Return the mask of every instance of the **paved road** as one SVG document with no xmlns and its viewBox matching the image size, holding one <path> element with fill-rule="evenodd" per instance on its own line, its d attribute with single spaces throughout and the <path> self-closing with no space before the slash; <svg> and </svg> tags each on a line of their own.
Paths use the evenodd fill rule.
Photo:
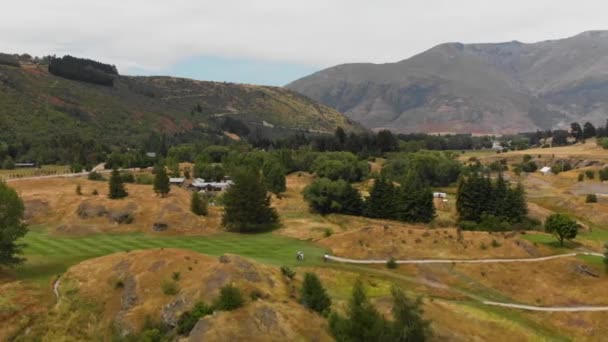
<svg viewBox="0 0 608 342">
<path fill-rule="evenodd" d="M 604 254 L 589 252 L 576 252 L 565 254 L 533 258 L 496 259 L 428 259 L 406 260 L 396 260 L 396 263 L 403 264 L 421 264 L 472 263 L 506 263 L 529 262 L 541 262 L 556 259 L 574 257 L 580 255 L 595 256 L 604 258 Z M 471 296 L 470 297 L 477 300 L 486 305 L 489 305 L 530 311 L 545 312 L 591 312 L 608 311 L 608 306 L 594 306 L 584 305 L 586 306 L 558 307 L 547 307 L 526 305 L 522 304 L 499 302 L 484 300 Z M 372 259 L 362 260 L 358 260 L 326 255 L 327 259 L 343 263 L 360 264 L 385 264 L 388 260 L 376 260 Z M 450 285 L 434 282 L 434 284 L 428 284 L 433 287 L 450 288 Z"/>
</svg>

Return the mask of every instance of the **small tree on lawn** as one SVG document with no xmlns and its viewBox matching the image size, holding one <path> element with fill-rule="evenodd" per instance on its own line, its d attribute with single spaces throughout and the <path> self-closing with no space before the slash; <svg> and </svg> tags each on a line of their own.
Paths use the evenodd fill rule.
<svg viewBox="0 0 608 342">
<path fill-rule="evenodd" d="M 155 172 L 155 176 L 153 185 L 155 193 L 156 193 L 162 197 L 166 196 L 170 191 L 170 181 L 164 166 L 158 166 Z"/>
<path fill-rule="evenodd" d="M 126 190 L 124 185 L 123 180 L 118 170 L 114 168 L 111 173 L 111 176 L 109 182 L 109 192 L 108 197 L 111 199 L 119 199 L 124 198 L 128 196 L 128 192 Z"/>
<path fill-rule="evenodd" d="M 577 236 L 579 225 L 575 220 L 564 214 L 552 214 L 546 219 L 545 224 L 545 228 L 546 232 L 554 235 L 557 239 L 562 247 L 565 239 L 569 240 L 573 239 Z"/>
<path fill-rule="evenodd" d="M 279 217 L 275 209 L 270 206 L 270 197 L 259 173 L 245 170 L 237 170 L 233 176 L 234 184 L 225 192 L 224 199 L 225 208 L 222 220 L 222 224 L 227 230 L 231 231 L 253 233 L 268 230 L 272 228 L 279 222 Z"/>
<path fill-rule="evenodd" d="M 394 320 L 392 323 L 392 341 L 425 341 L 430 334 L 431 336 L 430 322 L 423 319 L 422 303 L 420 299 L 414 301 L 410 299 L 397 287 L 392 288 L 393 305 L 392 312 Z"/>
<path fill-rule="evenodd" d="M 28 232 L 26 226 L 23 222 L 24 214 L 24 204 L 16 192 L 5 183 L 0 180 L 0 265 L 13 266 L 17 265 L 23 262 L 23 258 L 17 256 L 22 253 L 23 245 L 16 242 Z"/>
<path fill-rule="evenodd" d="M 301 291 L 301 303 L 306 307 L 310 309 L 319 313 L 323 314 L 327 313 L 331 305 L 331 300 L 327 294 L 320 281 L 316 274 L 312 273 L 305 273 L 304 280 Z"/>
<path fill-rule="evenodd" d="M 199 216 L 206 216 L 208 213 L 207 201 L 200 197 L 202 196 L 196 191 L 192 193 L 191 202 L 191 211 L 195 214 Z"/>
</svg>

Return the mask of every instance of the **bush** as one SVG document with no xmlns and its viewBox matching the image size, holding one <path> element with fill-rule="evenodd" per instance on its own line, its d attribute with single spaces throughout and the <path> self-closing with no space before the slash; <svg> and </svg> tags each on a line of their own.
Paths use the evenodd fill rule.
<svg viewBox="0 0 608 342">
<path fill-rule="evenodd" d="M 582 182 L 584 181 L 584 177 L 585 177 L 584 173 L 580 173 L 578 176 L 578 182 Z"/>
<path fill-rule="evenodd" d="M 154 176 L 146 173 L 141 173 L 143 174 L 139 174 L 136 178 L 136 182 L 137 184 L 148 185 L 152 185 L 154 182 Z"/>
<path fill-rule="evenodd" d="M 91 171 L 87 176 L 88 180 L 97 181 L 102 181 L 104 180 L 102 175 L 99 173 L 95 171 Z"/>
<path fill-rule="evenodd" d="M 600 181 L 608 181 L 608 167 L 601 169 L 598 173 Z"/>
<path fill-rule="evenodd" d="M 588 179 L 594 179 L 595 177 L 595 172 L 592 170 L 587 170 L 586 169 L 585 174 Z"/>
<path fill-rule="evenodd" d="M 325 228 L 324 231 L 324 237 L 329 237 L 333 234 L 333 230 L 330 228 Z"/>
<path fill-rule="evenodd" d="M 213 307 L 209 306 L 203 302 L 197 302 L 192 309 L 192 310 L 184 312 L 180 317 L 177 323 L 177 332 L 181 335 L 188 335 L 192 330 L 198 321 L 203 317 L 209 315 L 213 313 Z"/>
<path fill-rule="evenodd" d="M 82 189 L 80 185 L 77 185 L 76 188 L 75 193 L 76 191 L 76 194 L 80 196 L 81 194 L 82 196 Z"/>
<path fill-rule="evenodd" d="M 500 242 L 499 242 L 495 239 L 493 239 L 491 245 L 492 247 L 496 248 L 501 246 Z"/>
<path fill-rule="evenodd" d="M 282 266 L 280 269 L 283 275 L 289 279 L 292 280 L 295 276 L 296 272 L 289 267 L 287 266 Z"/>
<path fill-rule="evenodd" d="M 99 191 L 95 189 L 92 191 L 92 195 L 95 196 L 96 196 L 100 193 L 97 192 Z"/>
<path fill-rule="evenodd" d="M 178 292 L 179 294 L 179 287 L 177 283 L 173 281 L 163 281 L 162 286 L 162 290 L 165 295 L 176 295 Z"/>
<path fill-rule="evenodd" d="M 124 183 L 136 183 L 136 179 L 132 172 L 125 172 L 121 174 L 122 179 Z"/>
<path fill-rule="evenodd" d="M 597 195 L 595 194 L 588 194 L 586 197 L 586 203 L 596 203 L 598 202 Z"/>
<path fill-rule="evenodd" d="M 175 281 L 179 281 L 181 278 L 181 273 L 179 272 L 173 272 L 172 275 L 172 279 Z"/>
<path fill-rule="evenodd" d="M 360 215 L 363 210 L 363 201 L 359 192 L 347 182 L 343 180 L 333 181 L 327 178 L 321 178 L 314 181 L 304 189 L 302 193 L 304 198 L 308 203 L 311 210 L 320 214 L 325 215 L 331 213 L 338 213 L 352 215 Z"/>
<path fill-rule="evenodd" d="M 213 305 L 214 309 L 222 311 L 231 311 L 243 306 L 244 300 L 240 290 L 232 285 L 227 285 L 222 287 L 220 291 L 220 296 L 216 300 Z"/>
<path fill-rule="evenodd" d="M 605 149 L 608 149 L 608 138 L 601 138 L 603 139 L 599 139 L 598 144 Z"/>
<path fill-rule="evenodd" d="M 392 269 L 396 269 L 398 265 L 396 261 L 392 256 L 387 262 L 386 264 L 387 268 Z"/>
<path fill-rule="evenodd" d="M 529 161 L 521 164 L 521 170 L 529 173 L 537 171 L 538 167 L 536 163 L 533 161 Z"/>
</svg>

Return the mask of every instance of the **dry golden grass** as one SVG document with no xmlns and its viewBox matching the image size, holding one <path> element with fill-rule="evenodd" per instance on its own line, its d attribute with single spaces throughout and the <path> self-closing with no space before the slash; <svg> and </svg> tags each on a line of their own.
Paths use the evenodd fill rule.
<svg viewBox="0 0 608 342">
<path fill-rule="evenodd" d="M 0 341 L 7 341 L 18 332 L 28 327 L 31 323 L 32 316 L 40 314 L 46 310 L 46 307 L 49 303 L 49 298 L 44 297 L 39 289 L 32 286 L 32 285 L 21 282 L 13 282 L 0 285 L 0 323 Z"/>
<path fill-rule="evenodd" d="M 152 232 L 152 227 L 155 222 L 160 222 L 168 224 L 170 228 L 164 234 L 206 234 L 218 232 L 221 213 L 217 208 L 210 207 L 210 214 L 206 217 L 200 217 L 190 213 L 190 192 L 182 188 L 172 187 L 169 195 L 163 198 L 158 197 L 153 190 L 152 185 L 126 184 L 129 197 L 118 200 L 111 200 L 107 198 L 108 190 L 108 182 L 89 181 L 83 178 L 54 178 L 38 180 L 20 180 L 9 184 L 16 189 L 24 201 L 26 208 L 26 215 L 30 224 L 40 224 L 49 225 L 56 233 L 80 234 L 94 232 Z M 77 213 L 79 206 L 84 202 L 93 205 L 100 205 L 109 210 L 119 211 L 130 209 L 134 214 L 134 220 L 132 224 L 121 224 L 111 223 L 107 217 L 87 218 L 80 218 Z M 77 195 L 75 190 L 77 185 L 81 186 L 83 195 Z M 97 196 L 91 195 L 94 190 L 99 191 Z"/>
<path fill-rule="evenodd" d="M 385 260 L 391 257 L 396 259 L 443 258 L 461 258 L 465 259 L 482 258 L 508 258 L 527 257 L 551 254 L 550 250 L 543 246 L 534 246 L 530 243 L 520 238 L 520 234 L 512 233 L 495 233 L 462 231 L 460 237 L 456 228 L 445 228 L 430 229 L 419 226 L 400 225 L 389 227 L 376 224 L 360 229 L 334 235 L 318 242 L 331 250 L 336 256 L 358 259 L 381 259 Z"/>
</svg>

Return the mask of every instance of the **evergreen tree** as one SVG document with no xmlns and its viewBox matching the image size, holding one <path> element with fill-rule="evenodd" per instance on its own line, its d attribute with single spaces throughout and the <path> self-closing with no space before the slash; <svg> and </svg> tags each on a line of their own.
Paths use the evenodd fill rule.
<svg viewBox="0 0 608 342">
<path fill-rule="evenodd" d="M 397 205 L 395 218 L 401 221 L 414 223 L 419 222 L 423 222 L 428 223 L 435 217 L 435 209 L 433 201 L 433 195 L 430 187 L 424 184 L 418 173 L 414 171 L 409 171 L 400 188 L 395 189 L 395 197 L 394 201 Z"/>
<path fill-rule="evenodd" d="M 583 139 L 583 131 L 579 123 L 575 122 L 574 121 L 571 125 L 571 130 L 570 132 L 572 136 L 577 140 L 575 141 L 579 141 Z"/>
<path fill-rule="evenodd" d="M 339 126 L 336 130 L 335 133 L 335 137 L 341 147 L 344 146 L 344 145 L 346 141 L 346 134 L 343 128 Z"/>
<path fill-rule="evenodd" d="M 392 337 L 388 340 L 394 341 L 413 342 L 425 341 L 430 334 L 431 336 L 430 322 L 423 319 L 422 315 L 423 313 L 421 307 L 422 303 L 419 299 L 415 301 L 411 301 L 399 288 L 393 286 L 392 291 L 393 305 L 392 312 L 394 320 L 391 324 Z"/>
<path fill-rule="evenodd" d="M 305 307 L 322 314 L 327 313 L 331 305 L 331 299 L 330 299 L 316 274 L 312 273 L 305 273 L 303 284 L 301 290 L 301 302 Z"/>
<path fill-rule="evenodd" d="M 169 177 L 164 166 L 160 165 L 156 167 L 155 176 L 153 186 L 155 192 L 162 197 L 166 196 L 170 191 L 170 182 Z"/>
<path fill-rule="evenodd" d="M 596 136 L 596 130 L 595 126 L 591 123 L 590 122 L 586 122 L 583 127 L 583 137 L 586 139 L 592 138 Z"/>
<path fill-rule="evenodd" d="M 387 340 L 390 336 L 389 326 L 384 318 L 369 301 L 360 280 L 356 281 L 347 310 L 347 316 L 344 318 L 334 313 L 330 318 L 330 328 L 336 340 L 340 342 L 343 341 L 362 342 Z"/>
<path fill-rule="evenodd" d="M 111 176 L 109 182 L 109 192 L 108 197 L 111 199 L 119 199 L 124 198 L 128 196 L 128 192 L 126 190 L 124 185 L 123 180 L 118 170 L 114 168 L 111 173 Z"/>
<path fill-rule="evenodd" d="M 27 229 L 24 223 L 24 205 L 22 201 L 19 197 L 16 191 L 11 188 L 4 182 L 0 180 L 0 265 L 13 266 L 17 265 L 23 262 L 23 258 L 17 257 L 22 253 L 23 245 L 16 242 L 27 234 Z"/>
<path fill-rule="evenodd" d="M 376 178 L 369 197 L 366 199 L 365 206 L 365 216 L 375 218 L 391 219 L 396 217 L 395 188 L 392 182 L 388 181 L 385 177 L 381 176 L 380 178 Z"/>
<path fill-rule="evenodd" d="M 208 213 L 207 201 L 200 197 L 202 196 L 196 191 L 192 193 L 191 200 L 191 211 L 195 214 L 199 216 L 206 216 Z"/>
<path fill-rule="evenodd" d="M 316 180 L 304 189 L 302 193 L 304 198 L 308 203 L 312 211 L 325 215 L 331 213 L 338 213 L 350 215 L 361 215 L 363 208 L 363 202 L 360 194 L 357 189 L 353 188 L 351 184 L 343 180 L 333 181 L 326 178 L 321 178 Z"/>
<path fill-rule="evenodd" d="M 275 160 L 267 160 L 263 166 L 263 173 L 264 181 L 268 189 L 273 193 L 278 194 L 286 191 L 286 184 L 285 171 L 279 162 Z"/>
<path fill-rule="evenodd" d="M 245 232 L 258 232 L 270 229 L 276 225 L 279 221 L 278 215 L 275 209 L 270 206 L 270 197 L 267 193 L 267 190 L 259 174 L 242 169 L 236 171 L 233 176 L 234 184 L 225 192 L 224 199 L 225 208 L 222 220 L 222 224 L 228 231 Z"/>
</svg>

